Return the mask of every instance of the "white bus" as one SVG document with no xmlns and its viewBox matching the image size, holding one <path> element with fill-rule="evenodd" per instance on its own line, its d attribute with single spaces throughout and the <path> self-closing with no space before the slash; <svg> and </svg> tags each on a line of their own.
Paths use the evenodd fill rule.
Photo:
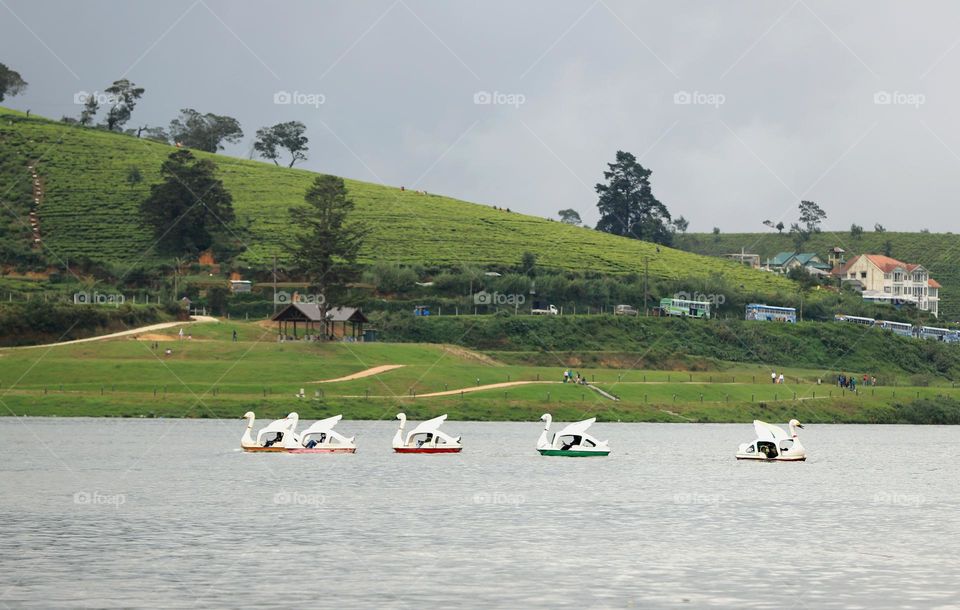
<svg viewBox="0 0 960 610">
<path fill-rule="evenodd" d="M 858 324 L 868 326 L 873 326 L 876 324 L 876 320 L 872 318 L 854 316 L 850 316 L 842 314 L 837 314 L 835 317 L 835 321 L 840 322 L 845 322 Z"/>
<path fill-rule="evenodd" d="M 876 326 L 882 329 L 890 331 L 895 334 L 908 337 L 913 337 L 915 333 L 914 328 L 911 324 L 907 323 L 881 320 L 876 320 Z"/>
<path fill-rule="evenodd" d="M 921 326 L 919 329 L 918 336 L 925 339 L 929 339 L 947 342 L 955 342 L 960 341 L 960 335 L 958 331 L 942 328 L 925 326 Z"/>
<path fill-rule="evenodd" d="M 792 323 L 796 322 L 797 313 L 795 308 L 789 307 L 785 307 L 771 306 L 763 304 L 748 304 L 746 307 L 745 320 L 772 321 L 778 321 Z"/>
</svg>

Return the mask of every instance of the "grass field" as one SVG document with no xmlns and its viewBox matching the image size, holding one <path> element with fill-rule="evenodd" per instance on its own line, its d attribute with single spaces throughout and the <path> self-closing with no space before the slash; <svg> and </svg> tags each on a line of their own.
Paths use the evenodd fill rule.
<svg viewBox="0 0 960 610">
<path fill-rule="evenodd" d="M 615 402 L 584 386 L 560 383 L 563 367 L 505 365 L 488 355 L 443 345 L 276 342 L 273 329 L 256 323 L 220 323 L 188 326 L 192 339 L 178 340 L 176 327 L 145 337 L 29 350 L 0 350 L 0 409 L 5 415 L 192 417 L 237 417 L 252 409 L 262 418 L 278 417 L 294 409 L 305 419 L 343 412 L 347 418 L 388 419 L 402 409 L 414 420 L 446 412 L 456 419 L 503 420 L 534 420 L 548 410 L 558 419 L 578 419 L 595 415 L 604 420 L 641 421 L 749 421 L 757 417 L 779 422 L 793 417 L 810 422 L 866 422 L 895 420 L 897 403 L 944 396 L 960 398 L 960 392 L 949 383 L 934 387 L 867 387 L 857 394 L 814 381 L 824 373 L 813 369 L 784 369 L 788 384 L 771 385 L 768 369 L 757 365 L 735 365 L 723 371 L 685 372 L 590 368 L 576 370 L 593 384 L 621 398 Z M 404 366 L 378 375 L 335 383 L 317 383 L 388 364 Z M 469 388 L 519 381 L 532 383 L 473 391 Z M 452 395 L 426 398 L 423 394 L 452 390 Z M 295 397 L 302 387 L 306 398 Z"/>
<path fill-rule="evenodd" d="M 864 253 L 883 254 L 886 242 L 890 242 L 892 256 L 902 261 L 923 264 L 930 272 L 931 276 L 942 284 L 940 310 L 940 318 L 953 321 L 960 320 L 960 236 L 947 233 L 909 233 L 887 232 L 879 233 L 867 230 L 860 238 L 853 238 L 848 231 L 818 233 L 804 247 L 805 251 L 818 253 L 826 260 L 827 251 L 836 245 L 847 251 L 847 258 Z M 692 252 L 714 256 L 740 252 L 742 247 L 748 253 L 760 254 L 762 261 L 784 251 L 794 251 L 795 247 L 788 234 L 766 233 L 733 233 L 716 236 L 709 234 L 688 234 L 678 242 L 679 246 Z"/>
<path fill-rule="evenodd" d="M 423 195 L 390 186 L 347 180 L 348 191 L 357 204 L 357 216 L 372 228 L 362 256 L 364 260 L 444 266 L 466 263 L 488 266 L 518 265 L 523 251 L 535 252 L 542 266 L 616 273 L 640 272 L 647 257 L 651 277 L 667 279 L 705 277 L 718 273 L 745 289 L 766 294 L 797 291 L 793 282 L 748 270 L 737 264 L 666 248 L 657 253 L 654 245 L 534 217 L 435 195 Z M 18 188 L 27 177 L 26 162 L 35 158 L 46 189 L 40 212 L 41 229 L 53 263 L 81 257 L 123 265 L 156 262 L 151 231 L 140 222 L 138 207 L 158 178 L 160 164 L 174 149 L 168 146 L 121 134 L 83 128 L 31 117 L 0 108 L 0 143 L 6 150 L 0 161 L 0 192 L 9 191 L 11 197 L 29 197 L 29 190 Z M 230 231 L 249 247 L 241 257 L 243 264 L 267 268 L 274 255 L 285 257 L 283 245 L 293 233 L 288 221 L 288 208 L 301 203 L 315 173 L 229 157 L 196 153 L 215 160 L 224 183 L 233 196 L 237 219 Z M 125 182 L 130 167 L 137 167 L 145 180 L 131 186 Z M 9 202 L 22 213 L 30 201 Z"/>
</svg>

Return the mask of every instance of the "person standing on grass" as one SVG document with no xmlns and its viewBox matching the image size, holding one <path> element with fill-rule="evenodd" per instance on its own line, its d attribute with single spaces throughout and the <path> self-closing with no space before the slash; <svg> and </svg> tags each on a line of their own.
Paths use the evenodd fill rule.
<svg viewBox="0 0 960 610">
<path fill-rule="evenodd" d="M 237 342 L 238 340 L 238 335 L 236 330 L 234 328 L 232 335 L 232 340 L 233 342 Z"/>
<path fill-rule="evenodd" d="M 785 380 L 783 373 L 782 372 L 779 376 L 779 384 L 784 384 L 784 380 Z"/>
<path fill-rule="evenodd" d="M 771 379 L 772 383 L 776 384 L 777 380 L 777 375 L 775 371 L 772 371 L 771 374 Z"/>
</svg>

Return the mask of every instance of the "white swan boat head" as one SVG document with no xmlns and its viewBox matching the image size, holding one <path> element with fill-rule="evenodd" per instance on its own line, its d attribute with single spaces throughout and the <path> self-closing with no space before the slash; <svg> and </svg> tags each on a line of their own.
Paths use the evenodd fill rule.
<svg viewBox="0 0 960 610">
<path fill-rule="evenodd" d="M 247 425 L 241 440 L 241 448 L 247 451 L 285 452 L 301 448 L 300 436 L 295 432 L 300 416 L 295 412 L 290 413 L 287 417 L 273 421 L 259 431 L 255 440 L 252 433 L 255 421 L 255 413 L 248 412 L 243 416 L 247 421 Z"/>
<path fill-rule="evenodd" d="M 545 424 L 544 428 L 537 443 L 537 449 L 541 455 L 550 456 L 580 457 L 605 456 L 611 452 L 607 441 L 600 441 L 587 433 L 587 429 L 596 421 L 595 417 L 568 425 L 555 434 L 549 432 L 552 422 L 552 415 L 545 414 L 540 418 Z"/>
<path fill-rule="evenodd" d="M 788 424 L 789 430 L 789 436 L 782 428 L 757 420 L 753 421 L 757 438 L 753 442 L 741 444 L 736 454 L 737 460 L 790 461 L 804 461 L 806 457 L 805 449 L 799 440 L 797 430 L 804 428 L 797 419 L 791 419 Z"/>
<path fill-rule="evenodd" d="M 300 437 L 302 448 L 295 452 L 324 453 L 354 453 L 356 450 L 355 437 L 346 437 L 332 429 L 342 419 L 342 415 L 337 415 L 316 422 L 303 431 Z"/>
<path fill-rule="evenodd" d="M 451 437 L 439 429 L 442 424 L 447 418 L 446 414 L 434 418 L 421 423 L 408 432 L 404 432 L 407 419 L 403 412 L 397 414 L 396 418 L 400 423 L 397 431 L 393 439 L 393 449 L 399 453 L 456 453 L 462 450 L 461 437 Z"/>
</svg>

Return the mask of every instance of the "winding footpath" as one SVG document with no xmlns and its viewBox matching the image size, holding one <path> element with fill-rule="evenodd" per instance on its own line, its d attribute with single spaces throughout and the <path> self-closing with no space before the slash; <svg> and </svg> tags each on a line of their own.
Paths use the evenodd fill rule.
<svg viewBox="0 0 960 610">
<path fill-rule="evenodd" d="M 217 318 L 210 316 L 206 316 L 198 315 L 187 321 L 181 321 L 160 323 L 114 333 L 54 343 L 0 348 L 0 351 L 13 350 L 20 350 L 45 348 L 106 340 L 142 334 L 174 327 L 199 323 L 205 323 L 218 322 Z"/>
<path fill-rule="evenodd" d="M 308 384 L 317 384 L 332 383 L 350 381 L 377 375 L 386 372 L 407 366 L 394 364 L 395 365 L 383 365 L 374 367 L 352 374 L 337 378 L 308 382 Z"/>
</svg>

